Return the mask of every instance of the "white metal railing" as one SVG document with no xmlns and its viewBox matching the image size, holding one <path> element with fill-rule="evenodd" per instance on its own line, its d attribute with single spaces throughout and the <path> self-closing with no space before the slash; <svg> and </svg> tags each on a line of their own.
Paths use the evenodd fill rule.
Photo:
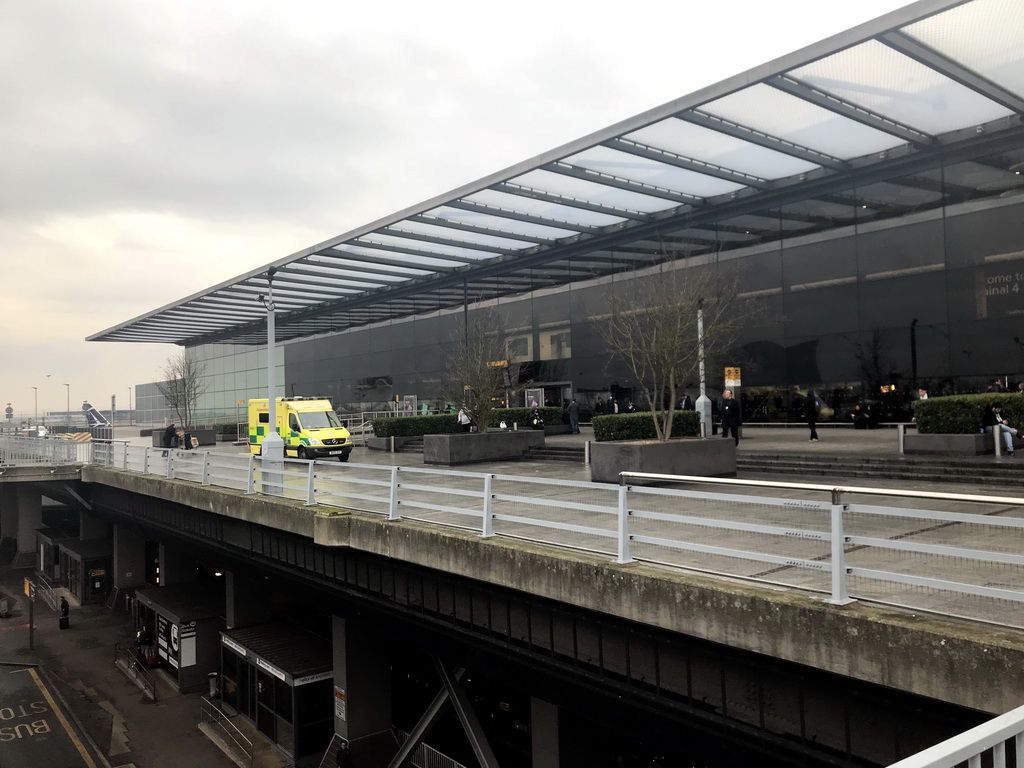
<svg viewBox="0 0 1024 768">
<path fill-rule="evenodd" d="M 120 469 L 290 499 L 304 503 L 379 514 L 390 520 L 406 519 L 474 531 L 483 537 L 504 536 L 607 555 L 616 563 L 644 562 L 781 585 L 821 594 L 836 605 L 859 599 L 1024 628 L 1024 498 L 688 476 L 623 473 L 624 483 L 655 482 L 672 487 L 596 484 L 567 480 L 416 467 L 291 460 L 265 467 L 261 458 L 246 454 L 154 448 L 94 440 L 89 461 Z"/>
<path fill-rule="evenodd" d="M 201 710 L 200 714 L 201 722 L 217 726 L 231 748 L 235 758 L 239 759 L 243 765 L 253 766 L 254 758 L 253 742 L 245 736 L 231 720 L 231 718 L 213 702 L 204 696 L 201 700 Z"/>
<path fill-rule="evenodd" d="M 45 466 L 72 464 L 80 462 L 80 448 L 85 448 L 81 453 L 88 456 L 90 443 L 79 443 L 59 439 L 33 438 L 5 435 L 0 437 L 0 465 Z"/>
<path fill-rule="evenodd" d="M 1011 765 L 1024 766 L 1024 707 L 1020 707 L 912 756 L 894 763 L 888 768 L 957 768 L 962 765 L 972 768 L 980 768 L 984 765 L 993 768 L 1007 768 Z M 1011 756 L 1015 758 L 1015 762 L 1008 761 Z"/>
</svg>

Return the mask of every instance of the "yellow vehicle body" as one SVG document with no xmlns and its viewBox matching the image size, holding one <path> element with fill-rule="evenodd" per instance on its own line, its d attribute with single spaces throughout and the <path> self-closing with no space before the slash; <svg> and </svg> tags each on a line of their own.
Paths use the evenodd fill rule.
<svg viewBox="0 0 1024 768">
<path fill-rule="evenodd" d="M 353 447 L 350 434 L 341 424 L 330 401 L 323 398 L 292 397 L 275 399 L 276 426 L 284 444 L 285 456 L 306 459 L 337 457 L 341 461 L 347 461 Z M 268 401 L 265 397 L 248 400 L 248 437 L 250 453 L 260 455 L 263 437 L 270 432 Z"/>
</svg>

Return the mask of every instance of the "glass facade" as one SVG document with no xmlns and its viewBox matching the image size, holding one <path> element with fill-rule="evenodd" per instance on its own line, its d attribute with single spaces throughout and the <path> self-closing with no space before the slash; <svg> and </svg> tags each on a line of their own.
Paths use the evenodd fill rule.
<svg viewBox="0 0 1024 768">
<path fill-rule="evenodd" d="M 638 242 L 602 256 L 626 260 L 639 249 L 661 248 L 669 258 L 665 265 L 646 269 L 687 269 L 687 258 L 712 253 L 721 265 L 739 268 L 742 295 L 759 299 L 766 320 L 746 329 L 731 364 L 742 366 L 748 419 L 788 419 L 789 395 L 814 386 L 839 412 L 847 401 L 889 399 L 892 409 L 902 408 L 915 381 L 936 392 L 974 391 L 996 379 L 1013 384 L 1024 376 L 1024 197 L 997 195 L 929 209 L 926 196 L 909 206 L 880 202 L 881 184 L 777 209 L 776 236 L 751 243 L 738 220 L 671 233 L 657 241 Z M 510 338 L 509 360 L 549 393 L 572 393 L 585 403 L 600 396 L 639 400 L 639 388 L 621 362 L 609 357 L 590 319 L 607 311 L 607 293 L 637 277 L 624 272 L 551 288 L 527 286 L 518 295 L 493 298 L 481 290 L 467 309 L 441 310 L 392 320 L 338 333 L 285 342 L 279 346 L 278 395 L 322 395 L 344 411 L 386 409 L 396 396 L 413 395 L 435 408 L 435 387 L 458 340 L 478 310 L 490 312 L 502 322 Z M 266 395 L 266 349 L 243 345 L 211 344 L 189 350 L 205 367 L 209 386 L 199 405 L 201 422 L 233 422 L 243 411 L 237 401 Z M 154 385 L 137 390 L 138 410 L 149 413 Z M 713 394 L 722 386 L 722 372 L 709 371 L 708 382 Z M 809 234 L 803 223 L 826 219 L 829 225 Z M 571 268 L 586 268 L 583 256 Z M 536 269 L 540 283 L 547 268 Z"/>
</svg>

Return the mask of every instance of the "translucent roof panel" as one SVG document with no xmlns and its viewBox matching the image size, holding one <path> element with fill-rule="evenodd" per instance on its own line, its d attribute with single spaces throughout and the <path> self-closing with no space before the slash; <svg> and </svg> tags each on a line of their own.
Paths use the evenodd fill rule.
<svg viewBox="0 0 1024 768">
<path fill-rule="evenodd" d="M 529 188 L 552 193 L 565 197 L 592 202 L 622 210 L 646 213 L 651 213 L 679 206 L 680 202 L 633 192 L 582 179 L 562 175 L 542 170 L 535 170 L 511 180 L 516 184 Z"/>
<path fill-rule="evenodd" d="M 401 253 L 397 251 L 389 252 L 371 248 L 359 247 L 359 241 L 355 240 L 351 243 L 341 244 L 334 247 L 335 252 L 348 252 L 373 258 L 386 258 L 390 260 L 405 262 L 410 266 L 433 271 L 443 266 L 455 266 L 463 262 L 454 263 L 440 255 L 436 256 L 419 256 Z"/>
<path fill-rule="evenodd" d="M 703 198 L 725 194 L 743 188 L 744 184 L 726 180 L 619 151 L 606 147 L 596 147 L 569 157 L 564 161 L 572 165 L 601 173 Z"/>
<path fill-rule="evenodd" d="M 883 182 L 857 188 L 858 199 L 870 206 L 875 203 L 895 206 L 899 208 L 924 206 L 941 200 L 943 194 L 939 192 L 896 183 Z"/>
<path fill-rule="evenodd" d="M 360 238 L 355 242 L 372 242 L 398 249 L 408 249 L 436 254 L 439 259 L 445 256 L 459 256 L 467 259 L 482 260 L 498 255 L 492 251 L 478 250 L 467 248 L 455 247 L 408 239 L 380 232 L 376 232 L 370 235 Z"/>
<path fill-rule="evenodd" d="M 448 239 L 454 241 L 497 248 L 517 250 L 529 248 L 535 246 L 536 242 L 531 242 L 491 236 L 470 232 L 466 232 L 438 225 L 434 225 L 412 221 L 407 221 L 395 226 L 389 227 L 388 231 L 393 232 L 403 231 L 432 237 Z"/>
<path fill-rule="evenodd" d="M 700 110 L 738 124 L 841 159 L 849 159 L 894 148 L 905 143 L 902 139 L 852 120 L 764 84 L 756 84 L 750 87 L 703 105 Z"/>
<path fill-rule="evenodd" d="M 665 150 L 677 155 L 695 159 L 763 179 L 776 179 L 807 172 L 820 167 L 805 160 L 750 143 L 705 127 L 691 124 L 675 118 L 670 118 L 628 134 L 624 138 L 645 145 Z"/>
<path fill-rule="evenodd" d="M 351 272 L 355 275 L 360 273 L 352 271 L 358 266 L 362 266 L 362 262 L 354 262 L 346 268 L 345 262 L 337 257 L 329 257 L 318 254 L 314 254 L 304 259 L 304 263 L 312 265 L 322 265 L 326 268 L 330 269 L 332 273 L 347 274 Z M 387 269 L 405 277 L 412 278 L 427 274 L 432 270 L 428 267 L 412 265 L 404 266 L 389 265 Z"/>
<path fill-rule="evenodd" d="M 869 41 L 787 73 L 799 81 L 925 133 L 935 135 L 986 122 L 1011 114 L 1010 110 L 879 42 Z"/>
<path fill-rule="evenodd" d="M 484 189 L 471 195 L 465 199 L 499 207 L 511 211 L 516 211 L 548 219 L 556 226 L 560 223 L 571 227 L 573 223 L 589 226 L 606 226 L 626 221 L 625 217 L 616 216 L 570 207 L 567 200 L 567 205 L 561 205 L 488 189 Z"/>
<path fill-rule="evenodd" d="M 1019 95 L 1024 95 L 1024 18 L 1021 12 L 1021 0 L 977 0 L 904 27 L 901 31 L 951 59 L 970 68 L 995 83 Z"/>
<path fill-rule="evenodd" d="M 578 234 L 577 230 L 573 230 L 537 224 L 499 216 L 495 214 L 479 211 L 459 209 L 443 206 L 429 212 L 430 214 L 444 220 L 458 223 L 495 229 L 512 235 L 556 240 Z"/>
</svg>

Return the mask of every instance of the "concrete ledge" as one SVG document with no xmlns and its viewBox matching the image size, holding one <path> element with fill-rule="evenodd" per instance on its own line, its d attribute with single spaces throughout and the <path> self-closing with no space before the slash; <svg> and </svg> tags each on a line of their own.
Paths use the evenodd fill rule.
<svg viewBox="0 0 1024 768">
<path fill-rule="evenodd" d="M 501 432 L 424 435 L 424 463 L 448 465 L 521 458 L 530 448 L 544 446 L 544 432 L 537 430 L 518 430 Z"/>
<path fill-rule="evenodd" d="M 355 511 L 349 515 L 319 516 L 315 523 L 315 543 L 327 546 L 342 546 L 485 582 L 649 625 L 994 714 L 1003 713 L 1020 705 L 1020 691 L 1024 689 L 1024 634 L 995 627 L 934 618 L 858 603 L 836 607 L 810 595 L 633 563 L 618 566 L 609 558 L 498 537 L 482 539 L 471 531 L 442 530 L 414 521 L 390 521 Z"/>
<path fill-rule="evenodd" d="M 736 448 L 733 440 L 718 438 L 689 438 L 664 442 L 650 441 L 604 442 L 590 443 L 591 479 L 595 482 L 620 483 L 619 473 L 625 471 L 722 477 L 734 477 L 736 473 Z M 638 485 L 644 483 L 629 481 Z"/>
<path fill-rule="evenodd" d="M 922 455 L 975 455 L 994 454 L 993 435 L 988 433 L 983 434 L 979 432 L 974 434 L 907 434 L 904 438 L 904 453 Z M 1015 447 L 1021 445 L 1021 440 L 1015 437 L 1014 442 Z"/>
<path fill-rule="evenodd" d="M 366 439 L 366 447 L 372 450 L 392 451 L 392 437 L 372 437 Z M 396 436 L 394 439 L 394 449 L 397 451 L 405 444 L 421 438 L 422 436 Z"/>
</svg>

